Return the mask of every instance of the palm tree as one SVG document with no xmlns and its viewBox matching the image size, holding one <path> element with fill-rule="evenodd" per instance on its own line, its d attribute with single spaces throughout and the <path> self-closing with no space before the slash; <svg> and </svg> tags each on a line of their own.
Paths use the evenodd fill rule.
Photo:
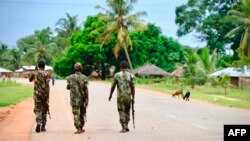
<svg viewBox="0 0 250 141">
<path fill-rule="evenodd" d="M 66 18 L 61 18 L 57 21 L 56 26 L 59 26 L 55 29 L 56 31 L 57 33 L 58 31 L 58 36 L 61 37 L 68 39 L 69 39 L 70 36 L 77 31 L 81 30 L 80 29 L 79 25 L 78 27 L 77 24 L 77 14 L 76 16 L 72 16 L 68 13 L 66 13 Z"/>
<path fill-rule="evenodd" d="M 186 77 L 188 81 L 188 83 L 190 83 L 193 89 L 195 86 L 195 84 L 197 80 L 198 71 L 199 56 L 198 56 L 196 51 L 186 51 L 186 56 L 185 54 L 186 60 L 186 64 L 184 66 L 184 74 Z"/>
<path fill-rule="evenodd" d="M 6 59 L 4 55 L 8 52 L 8 45 L 7 45 L 3 43 L 1 43 L 0 48 L 0 66 L 3 66 L 4 65 L 4 61 L 8 60 L 7 59 L 7 57 Z"/>
<path fill-rule="evenodd" d="M 51 37 L 52 33 L 50 28 L 48 27 L 40 31 L 35 31 L 35 38 L 34 47 L 28 49 L 23 58 L 24 62 L 25 62 L 31 65 L 31 64 L 35 64 L 37 61 L 41 60 L 45 60 L 48 65 L 51 65 L 53 61 L 53 57 L 51 57 L 56 55 L 56 45 L 50 40 L 52 40 Z"/>
<path fill-rule="evenodd" d="M 202 52 L 199 56 L 201 63 L 201 64 L 203 68 L 206 73 L 207 74 L 211 73 L 214 69 L 215 68 L 216 58 L 216 49 L 213 51 L 211 55 L 210 56 L 210 52 L 208 48 L 204 48 L 203 47 Z"/>
<path fill-rule="evenodd" d="M 228 13 L 228 18 L 230 19 L 237 24 L 237 27 L 233 29 L 225 36 L 230 37 L 239 33 L 243 30 L 244 30 L 244 34 L 242 34 L 240 45 L 239 47 L 243 52 L 245 56 L 250 56 L 250 15 L 250 0 L 241 0 L 239 4 L 235 4 L 232 8 Z"/>
<path fill-rule="evenodd" d="M 11 70 L 16 70 L 20 68 L 21 66 L 21 51 L 15 48 L 10 51 L 9 65 L 8 63 L 9 68 L 13 69 Z"/>
<path fill-rule="evenodd" d="M 128 52 L 127 47 L 129 44 L 132 50 L 132 42 L 128 31 L 131 30 L 142 30 L 146 29 L 146 26 L 142 24 L 142 20 L 140 20 L 140 17 L 148 14 L 145 12 L 137 12 L 133 14 L 129 15 L 132 9 L 133 9 L 133 4 L 138 0 L 106 0 L 109 9 L 107 9 L 99 5 L 96 6 L 96 8 L 105 11 L 105 14 L 101 13 L 98 16 L 99 19 L 108 23 L 104 26 L 94 31 L 98 31 L 102 33 L 97 37 L 97 41 L 101 41 L 102 42 L 101 47 L 105 44 L 109 43 L 112 39 L 116 38 L 116 44 L 114 48 L 114 54 L 116 58 L 118 57 L 121 46 L 124 50 L 126 56 L 131 70 L 133 69 L 130 58 Z"/>
</svg>

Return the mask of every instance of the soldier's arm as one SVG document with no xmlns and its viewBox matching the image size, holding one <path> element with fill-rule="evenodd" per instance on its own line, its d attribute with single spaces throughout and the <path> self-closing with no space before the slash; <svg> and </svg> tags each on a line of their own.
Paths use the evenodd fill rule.
<svg viewBox="0 0 250 141">
<path fill-rule="evenodd" d="M 89 96 L 88 87 L 85 87 L 84 92 L 84 93 L 86 96 L 87 103 L 89 103 Z"/>
<path fill-rule="evenodd" d="M 114 92 L 115 88 L 117 84 L 117 80 L 114 78 L 111 88 L 110 92 L 109 101 L 111 101 L 113 92 Z"/>
<path fill-rule="evenodd" d="M 34 80 L 35 76 L 33 73 L 32 73 L 29 79 L 29 82 L 32 82 Z"/>
<path fill-rule="evenodd" d="M 68 77 L 67 82 L 67 88 L 66 86 L 67 90 L 70 90 L 70 82 Z"/>
</svg>

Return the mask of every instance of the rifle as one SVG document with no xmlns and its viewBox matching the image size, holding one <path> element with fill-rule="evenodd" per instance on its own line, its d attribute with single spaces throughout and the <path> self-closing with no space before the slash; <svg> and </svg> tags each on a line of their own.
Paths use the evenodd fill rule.
<svg viewBox="0 0 250 141">
<path fill-rule="evenodd" d="M 51 118 L 49 107 L 49 90 L 50 92 L 49 87 L 48 85 L 46 89 L 46 95 L 45 93 L 46 97 L 46 105 L 47 115 L 48 113 L 50 120 Z"/>
<path fill-rule="evenodd" d="M 135 128 L 135 123 L 134 120 L 135 122 L 134 117 L 134 112 L 135 114 L 134 105 L 132 102 L 132 114 L 133 124 L 134 130 Z"/>
</svg>

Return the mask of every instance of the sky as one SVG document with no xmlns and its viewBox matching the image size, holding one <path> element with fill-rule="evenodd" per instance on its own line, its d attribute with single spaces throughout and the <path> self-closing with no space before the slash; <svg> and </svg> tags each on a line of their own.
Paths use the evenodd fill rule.
<svg viewBox="0 0 250 141">
<path fill-rule="evenodd" d="M 49 26 L 54 30 L 56 26 L 56 22 L 62 17 L 66 17 L 66 13 L 68 13 L 72 16 L 74 15 L 78 15 L 78 23 L 82 26 L 87 16 L 91 15 L 95 15 L 101 11 L 95 8 L 96 5 L 106 6 L 106 0 L 0 0 L 0 43 L 4 43 L 12 47 L 16 47 L 16 41 L 21 38 L 29 35 L 33 34 L 35 30 L 41 30 Z M 188 35 L 180 38 L 176 36 L 176 32 L 178 27 L 175 23 L 175 8 L 178 6 L 187 2 L 187 0 L 139 0 L 134 6 L 132 13 L 139 11 L 146 11 L 148 15 L 142 18 L 145 24 L 149 23 L 153 23 L 161 28 L 163 35 L 174 38 L 184 45 L 188 45 L 194 47 L 198 47 L 202 45 L 193 35 Z"/>
</svg>

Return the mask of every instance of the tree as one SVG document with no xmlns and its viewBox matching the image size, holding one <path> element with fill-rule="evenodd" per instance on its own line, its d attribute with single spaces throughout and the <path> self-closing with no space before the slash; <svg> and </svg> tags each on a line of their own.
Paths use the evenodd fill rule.
<svg viewBox="0 0 250 141">
<path fill-rule="evenodd" d="M 0 46 L 0 66 L 4 66 L 6 61 L 7 61 L 7 59 L 6 55 L 8 52 L 8 45 L 7 45 L 3 43 L 1 43 Z"/>
<path fill-rule="evenodd" d="M 50 65 L 53 64 L 53 58 L 56 57 L 58 52 L 56 52 L 56 46 L 52 41 L 52 36 L 51 38 L 52 33 L 51 29 L 48 27 L 40 31 L 39 30 L 35 31 L 34 35 L 28 36 L 19 40 L 19 44 L 18 44 L 21 51 L 24 51 L 23 61 L 27 64 L 36 64 L 38 60 L 45 60 L 46 64 Z M 52 58 L 52 53 L 53 55 L 53 57 Z"/>
<path fill-rule="evenodd" d="M 228 32 L 227 36 L 231 37 L 236 35 L 243 32 L 241 31 L 244 30 L 244 32 L 241 36 L 241 41 L 239 46 L 243 52 L 244 54 L 242 55 L 249 56 L 250 58 L 250 16 L 249 18 L 250 12 L 250 0 L 241 0 L 240 4 L 235 4 L 232 8 L 228 13 L 228 17 L 232 22 L 236 24 L 236 27 L 229 32 Z"/>
<path fill-rule="evenodd" d="M 66 18 L 61 18 L 57 21 L 56 26 L 59 26 L 55 29 L 58 34 L 58 37 L 62 37 L 68 39 L 69 39 L 70 36 L 74 33 L 80 30 L 80 28 L 77 24 L 77 14 L 76 16 L 72 16 L 68 13 L 66 13 Z"/>
<path fill-rule="evenodd" d="M 184 76 L 187 78 L 187 82 L 189 85 L 190 83 L 193 89 L 195 86 L 195 84 L 204 84 L 206 79 L 206 75 L 204 73 L 200 68 L 199 65 L 199 60 L 200 62 L 199 56 L 198 56 L 196 51 L 192 52 L 194 51 L 187 51 L 185 56 L 186 58 L 186 63 L 183 68 L 184 68 Z"/>
<path fill-rule="evenodd" d="M 90 75 L 90 73 L 94 70 L 98 68 L 103 64 L 104 64 L 107 57 L 104 49 L 100 49 L 100 44 L 95 42 L 96 37 L 101 33 L 92 33 L 92 31 L 98 28 L 103 26 L 105 23 L 97 19 L 97 17 L 88 16 L 86 22 L 85 21 L 83 30 L 77 31 L 79 32 L 74 33 L 70 39 L 70 47 L 67 49 L 66 56 L 60 57 L 56 59 L 54 66 L 54 70 L 58 75 L 63 76 L 65 77 L 74 72 L 73 67 L 76 62 L 80 62 L 84 66 L 83 73 L 86 75 Z M 110 49 L 109 52 L 111 51 Z"/>
<path fill-rule="evenodd" d="M 9 55 L 10 57 L 8 61 L 8 64 L 6 65 L 9 69 L 14 70 L 20 69 L 21 67 L 21 63 L 22 65 L 21 60 L 21 53 L 19 49 L 15 48 L 14 48 L 10 50 L 10 55 Z"/>
<path fill-rule="evenodd" d="M 183 46 L 175 40 L 170 37 L 165 37 L 167 36 L 162 35 L 161 30 L 160 28 L 153 24 L 149 23 L 148 25 L 147 23 L 147 29 L 143 31 L 134 31 L 130 33 L 131 38 L 133 42 L 133 50 L 134 50 L 130 55 L 133 60 L 133 66 L 138 67 L 143 65 L 146 63 L 151 63 L 169 72 L 171 72 L 175 69 L 177 64 L 183 64 L 185 59 L 184 56 Z"/>
<path fill-rule="evenodd" d="M 227 89 L 230 85 L 230 77 L 226 75 L 222 75 L 224 76 L 220 76 L 218 79 L 218 85 L 224 88 L 224 91 L 226 95 L 227 93 Z"/>
<path fill-rule="evenodd" d="M 207 74 L 211 73 L 215 68 L 216 58 L 216 49 L 213 51 L 211 55 L 210 56 L 210 52 L 208 48 L 203 48 L 201 54 L 199 56 L 201 63 L 201 64 L 203 68 L 206 73 Z"/>
<path fill-rule="evenodd" d="M 226 53 L 224 48 L 226 45 L 230 45 L 232 50 L 236 51 L 238 44 L 240 40 L 240 35 L 238 35 L 233 38 L 226 38 L 225 36 L 229 30 L 235 28 L 235 25 L 230 21 L 226 19 L 227 13 L 230 9 L 233 4 L 239 2 L 239 0 L 188 0 L 188 2 L 176 8 L 176 19 L 175 21 L 179 28 L 178 27 L 177 36 L 183 36 L 190 33 L 196 33 L 198 34 L 197 38 L 201 41 L 206 41 L 207 47 L 211 50 L 217 49 L 217 51 L 221 53 Z"/>
<path fill-rule="evenodd" d="M 103 33 L 98 36 L 97 41 L 102 41 L 101 47 L 102 46 L 112 41 L 113 38 L 116 38 L 116 44 L 114 48 L 114 55 L 117 57 L 119 53 L 121 47 L 123 48 L 131 69 L 133 69 L 127 48 L 128 44 L 132 49 L 132 43 L 128 30 L 131 29 L 131 30 L 138 29 L 144 29 L 147 27 L 146 26 L 142 24 L 140 19 L 139 18 L 146 15 L 146 12 L 138 12 L 134 14 L 130 15 L 129 14 L 133 8 L 133 4 L 138 0 L 106 0 L 106 1 L 108 5 L 109 9 L 105 9 L 105 8 L 99 5 L 96 6 L 97 9 L 105 10 L 105 14 L 99 14 L 99 18 L 107 23 L 106 25 L 96 30 L 97 31 Z"/>
</svg>

